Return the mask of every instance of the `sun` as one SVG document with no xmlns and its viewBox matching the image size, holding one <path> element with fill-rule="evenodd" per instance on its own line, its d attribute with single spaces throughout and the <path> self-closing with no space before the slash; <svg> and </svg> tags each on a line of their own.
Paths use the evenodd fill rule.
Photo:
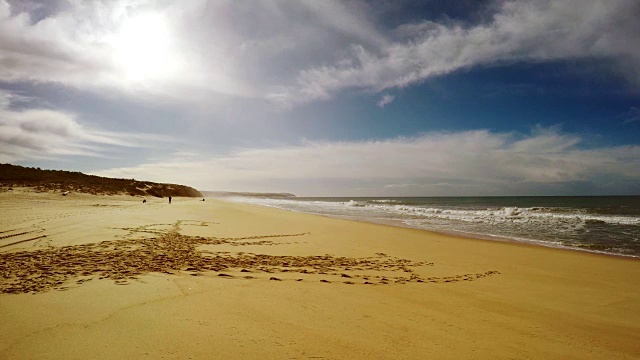
<svg viewBox="0 0 640 360">
<path fill-rule="evenodd" d="M 121 68 L 125 75 L 126 79 L 132 82 L 159 79 L 170 76 L 176 69 L 175 57 L 172 51 L 171 46 L 173 41 L 169 27 L 162 15 L 155 13 L 148 13 L 136 16 L 126 20 L 114 38 L 115 60 L 117 66 Z"/>
</svg>

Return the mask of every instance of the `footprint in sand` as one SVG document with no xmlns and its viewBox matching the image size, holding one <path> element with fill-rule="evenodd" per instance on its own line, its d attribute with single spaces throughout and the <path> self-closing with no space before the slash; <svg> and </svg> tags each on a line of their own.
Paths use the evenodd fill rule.
<svg viewBox="0 0 640 360">
<path fill-rule="evenodd" d="M 21 293 L 46 291 L 51 289 L 66 290 L 65 283 L 73 281 L 76 286 L 94 278 L 114 280 L 117 285 L 125 285 L 140 275 L 152 272 L 174 275 L 186 271 L 185 275 L 197 276 L 206 271 L 222 271 L 246 273 L 262 271 L 268 273 L 299 273 L 310 277 L 324 274 L 323 283 L 339 282 L 340 278 L 382 279 L 381 284 L 400 284 L 426 282 L 412 269 L 421 266 L 433 266 L 433 263 L 419 262 L 389 257 L 379 252 L 376 257 L 362 258 L 338 257 L 328 254 L 320 256 L 286 256 L 246 253 L 215 252 L 197 249 L 202 245 L 275 245 L 269 238 L 300 237 L 307 233 L 257 236 L 234 238 L 221 238 L 181 235 L 180 229 L 181 222 L 177 222 L 168 230 L 156 230 L 151 228 L 161 226 L 166 228 L 169 224 L 154 224 L 136 228 L 136 232 L 151 232 L 153 237 L 137 239 L 126 238 L 121 240 L 79 245 L 0 254 L 0 293 Z M 500 274 L 496 271 L 488 271 L 484 273 L 457 275 L 458 279 L 471 280 Z M 436 283 L 452 280 L 432 277 L 425 280 Z M 390 276 L 388 272 L 401 272 L 410 277 Z M 232 274 L 218 273 L 219 277 L 234 278 Z M 385 276 L 374 274 L 386 268 Z M 343 281 L 347 285 L 357 284 L 351 281 Z M 270 280 L 281 280 L 273 275 Z M 330 281 L 330 276 L 336 277 L 335 281 Z M 246 275 L 244 279 L 255 278 Z M 367 280 L 363 284 L 373 284 Z M 295 281 L 304 281 L 298 277 Z"/>
</svg>

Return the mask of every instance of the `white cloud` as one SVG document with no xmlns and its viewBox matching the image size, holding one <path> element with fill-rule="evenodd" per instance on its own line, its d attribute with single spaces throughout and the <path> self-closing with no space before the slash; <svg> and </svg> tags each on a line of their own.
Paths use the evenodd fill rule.
<svg viewBox="0 0 640 360">
<path fill-rule="evenodd" d="M 74 114 L 48 109 L 11 110 L 9 106 L 16 95 L 0 92 L 0 161 L 7 162 L 30 159 L 53 159 L 73 155 L 79 156 L 102 157 L 107 156 L 113 147 L 146 147 L 158 142 L 167 142 L 165 137 L 156 135 L 120 133 L 88 128 L 80 123 Z"/>
<path fill-rule="evenodd" d="M 35 16 L 44 6 L 11 6 L 4 0 L 0 0 L 0 81 L 54 82 L 89 90 L 114 90 L 127 95 L 154 101 L 204 101 L 220 95 L 268 100 L 283 108 L 310 101 L 327 99 L 344 89 L 363 89 L 376 92 L 407 86 L 463 68 L 523 61 L 539 61 L 590 58 L 614 59 L 632 81 L 640 81 L 640 48 L 632 45 L 640 42 L 637 0 L 516 0 L 495 2 L 497 11 L 490 21 L 478 24 L 424 22 L 403 24 L 392 32 L 383 32 L 375 14 L 364 1 L 341 2 L 332 0 L 289 2 L 276 0 L 257 2 L 200 0 L 157 2 L 148 0 L 72 1 L 43 16 Z"/>
<path fill-rule="evenodd" d="M 471 195 L 494 194 L 517 189 L 531 193 L 538 186 L 554 186 L 577 182 L 589 182 L 595 188 L 631 181 L 637 185 L 640 180 L 640 146 L 622 146 L 582 149 L 577 146 L 581 140 L 578 136 L 561 134 L 555 129 L 538 129 L 526 137 L 508 133 L 493 133 L 483 130 L 448 133 L 433 133 L 411 138 L 401 138 L 378 141 L 346 142 L 306 142 L 300 145 L 266 149 L 245 149 L 221 156 L 200 157 L 189 155 L 158 163 L 100 171 L 98 175 L 168 181 L 189 184 L 205 190 L 280 191 L 293 190 L 281 188 L 286 184 L 307 195 L 354 195 L 354 190 L 366 184 L 365 195 L 397 194 L 400 187 L 403 195 Z M 339 184 L 341 186 L 319 191 L 317 182 Z"/>
<path fill-rule="evenodd" d="M 206 54 L 192 53 L 197 48 L 181 37 L 195 34 L 180 34 L 184 22 L 188 23 L 198 16 L 198 6 L 204 6 L 203 2 L 191 2 L 188 7 L 165 3 L 161 7 L 157 2 L 140 0 L 120 0 L 105 2 L 96 1 L 82 2 L 70 2 L 64 9 L 36 21 L 27 12 L 13 13 L 10 4 L 0 0 L 0 81 L 11 82 L 25 81 L 58 83 L 86 90 L 99 91 L 117 91 L 123 94 L 146 99 L 154 98 L 184 100 L 203 92 L 241 96 L 254 96 L 253 91 L 235 72 L 234 61 L 230 54 Z"/>
<path fill-rule="evenodd" d="M 381 108 L 383 108 L 387 105 L 394 101 L 395 97 L 395 96 L 387 94 L 384 94 L 381 98 L 377 103 L 377 106 Z"/>
<path fill-rule="evenodd" d="M 640 13 L 636 0 L 565 0 L 561 1 L 545 0 L 536 1 L 516 0 L 499 2 L 499 9 L 490 22 L 471 26 L 456 22 L 444 24 L 427 21 L 416 24 L 404 24 L 395 31 L 401 39 L 379 48 L 371 50 L 354 43 L 349 54 L 336 63 L 310 67 L 300 72 L 294 85 L 280 89 L 277 93 L 280 103 L 293 105 L 310 101 L 329 99 L 334 93 L 347 89 L 363 89 L 375 91 L 405 87 L 435 76 L 447 74 L 463 68 L 526 61 L 548 61 L 586 58 L 614 60 L 631 81 L 640 83 L 640 48 L 630 45 L 640 42 L 640 23 L 636 20 Z"/>
<path fill-rule="evenodd" d="M 207 1 L 202 0 L 157 2 L 148 0 L 128 0 L 72 2 L 42 18 L 33 16 L 39 6 L 12 6 L 4 0 L 0 0 L 0 81 L 11 82 L 24 81 L 60 83 L 85 90 L 116 91 L 138 98 L 158 100 L 201 101 L 216 95 L 267 99 L 268 90 L 283 84 L 293 78 L 298 70 L 312 63 L 329 59 L 347 43 L 354 42 L 372 46 L 384 46 L 385 42 L 365 15 L 366 5 L 357 3 L 347 4 L 337 1 L 303 1 L 294 3 L 277 1 L 249 2 Z"/>
</svg>

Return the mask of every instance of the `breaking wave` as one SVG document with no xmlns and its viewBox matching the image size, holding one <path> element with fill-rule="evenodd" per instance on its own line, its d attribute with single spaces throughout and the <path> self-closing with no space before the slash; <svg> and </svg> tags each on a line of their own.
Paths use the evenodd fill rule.
<svg viewBox="0 0 640 360">
<path fill-rule="evenodd" d="M 617 208 L 608 204 L 599 204 L 592 206 L 570 206 L 572 199 L 566 200 L 564 206 L 490 206 L 510 201 L 510 199 L 487 200 L 483 198 L 448 199 L 444 198 L 407 198 L 385 199 L 356 198 L 350 199 L 339 198 L 275 199 L 245 199 L 241 201 L 295 211 L 368 221 L 389 223 L 435 231 L 460 232 L 485 236 L 507 238 L 550 246 L 559 246 L 570 247 L 581 250 L 622 255 L 640 256 L 640 212 L 632 206 L 621 206 Z M 514 204 L 527 202 L 519 198 L 515 198 Z M 636 199 L 630 199 L 634 205 Z"/>
</svg>

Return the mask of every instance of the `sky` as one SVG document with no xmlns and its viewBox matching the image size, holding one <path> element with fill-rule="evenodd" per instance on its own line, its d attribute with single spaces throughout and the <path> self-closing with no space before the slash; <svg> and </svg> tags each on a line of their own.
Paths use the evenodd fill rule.
<svg viewBox="0 0 640 360">
<path fill-rule="evenodd" d="M 152 1 L 0 0 L 0 163 L 75 171 L 104 176 L 184 184 L 208 191 L 288 192 L 301 196 L 484 196 L 507 195 L 640 195 L 640 2 L 636 0 L 377 0 Z"/>
</svg>

